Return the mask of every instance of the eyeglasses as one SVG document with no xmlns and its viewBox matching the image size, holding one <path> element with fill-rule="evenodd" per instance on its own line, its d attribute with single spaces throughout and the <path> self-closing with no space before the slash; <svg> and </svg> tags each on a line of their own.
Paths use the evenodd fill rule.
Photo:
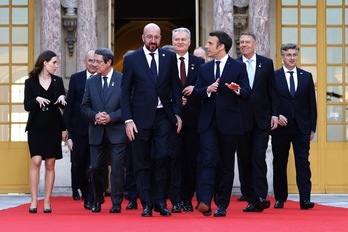
<svg viewBox="0 0 348 232">
<path fill-rule="evenodd" d="M 153 39 L 156 40 L 160 39 L 162 37 L 159 35 L 154 35 L 156 36 L 150 35 L 146 35 L 145 38 L 151 40 Z"/>
</svg>

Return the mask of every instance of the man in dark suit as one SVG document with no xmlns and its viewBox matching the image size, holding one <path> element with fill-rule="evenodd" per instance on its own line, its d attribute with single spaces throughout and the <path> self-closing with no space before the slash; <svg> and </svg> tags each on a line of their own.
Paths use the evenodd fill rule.
<svg viewBox="0 0 348 232">
<path fill-rule="evenodd" d="M 240 37 L 240 49 L 242 56 L 238 59 L 246 64 L 251 91 L 251 95 L 248 101 L 241 101 L 241 112 L 243 120 L 244 134 L 240 138 L 237 152 L 241 185 L 244 190 L 248 203 L 247 207 L 242 210 L 245 212 L 261 212 L 265 209 L 270 207 L 270 201 L 266 199 L 268 192 L 267 173 L 266 152 L 270 135 L 270 131 L 278 127 L 278 110 L 277 112 L 278 97 L 275 86 L 275 82 L 273 61 L 266 57 L 256 54 L 255 51 L 257 45 L 255 35 L 250 32 L 243 32 Z"/>
<path fill-rule="evenodd" d="M 209 56 L 215 59 L 200 66 L 197 82 L 193 90 L 193 95 L 201 98 L 203 103 L 198 124 L 198 132 L 200 135 L 201 148 L 198 157 L 199 181 L 199 191 L 198 195 L 199 199 L 198 211 L 203 213 L 204 217 L 212 215 L 211 203 L 214 193 L 214 183 L 217 174 L 219 180 L 217 205 L 218 203 L 218 207 L 213 216 L 220 217 L 226 216 L 226 210 L 230 201 L 234 175 L 234 154 L 236 149 L 239 136 L 243 134 L 242 116 L 240 112 L 240 106 L 239 99 L 248 99 L 250 95 L 250 89 L 245 64 L 232 58 L 227 54 L 232 46 L 232 39 L 227 33 L 220 31 L 215 31 L 210 33 L 206 46 Z"/>
<path fill-rule="evenodd" d="M 295 44 L 286 44 L 281 47 L 281 54 L 283 62 L 283 67 L 275 71 L 276 83 L 280 98 L 279 111 L 279 127 L 272 132 L 273 170 L 273 183 L 275 199 L 276 199 L 275 208 L 283 208 L 288 196 L 287 167 L 290 145 L 292 144 L 295 158 L 296 180 L 300 197 L 300 208 L 306 210 L 314 207 L 314 203 L 310 201 L 311 187 L 311 174 L 309 158 L 310 142 L 314 137 L 317 121 L 317 114 L 315 90 L 312 74 L 306 71 L 296 67 L 299 50 L 299 47 Z"/>
<path fill-rule="evenodd" d="M 180 132 L 182 124 L 180 116 L 181 112 L 181 90 L 178 79 L 177 63 L 175 53 L 159 48 L 161 37 L 161 31 L 157 24 L 149 23 L 144 28 L 142 38 L 144 46 L 130 54 L 124 57 L 122 88 L 122 119 L 125 124 L 126 133 L 128 137 L 132 142 L 132 148 L 135 178 L 141 203 L 143 207 L 143 211 L 141 215 L 145 217 L 152 216 L 153 203 L 155 207 L 155 211 L 159 212 L 161 216 L 170 216 L 171 214 L 166 205 L 166 197 L 165 193 L 169 156 L 169 137 L 173 130 Z"/>
<path fill-rule="evenodd" d="M 181 208 L 186 212 L 193 212 L 192 199 L 195 192 L 197 155 L 200 146 L 199 141 L 199 136 L 197 132 L 199 113 L 200 113 L 201 105 L 200 99 L 195 98 L 191 96 L 192 91 L 197 79 L 198 72 L 200 65 L 204 63 L 204 60 L 193 55 L 188 52 L 191 41 L 191 32 L 186 28 L 177 28 L 172 31 L 172 40 L 173 48 L 176 53 L 178 73 L 180 78 L 178 80 L 183 91 L 183 100 L 184 104 L 182 108 L 182 116 L 183 126 L 180 134 L 173 132 L 171 159 L 172 157 L 171 168 L 171 187 L 169 196 L 172 203 L 172 213 L 181 213 Z"/>
<path fill-rule="evenodd" d="M 98 74 L 87 80 L 81 108 L 82 115 L 89 121 L 89 131 L 90 157 L 91 161 L 90 170 L 91 180 L 94 192 L 94 202 L 92 208 L 92 212 L 101 212 L 101 206 L 104 202 L 102 175 L 102 168 L 108 160 L 108 155 L 110 155 L 111 171 L 110 177 L 111 187 L 111 196 L 112 206 L 109 213 L 121 213 L 121 205 L 123 198 L 124 172 L 124 158 L 126 145 L 128 141 L 127 137 L 124 132 L 124 126 L 121 120 L 121 105 L 120 107 L 122 74 L 113 70 L 114 56 L 112 50 L 105 48 L 95 50 L 94 60 Z"/>
<path fill-rule="evenodd" d="M 90 191 L 89 176 L 90 154 L 88 139 L 88 122 L 83 117 L 81 113 L 81 105 L 85 87 L 86 80 L 90 77 L 95 74 L 96 70 L 94 63 L 94 50 L 90 50 L 86 55 L 84 62 L 86 70 L 73 74 L 70 79 L 68 92 L 66 99 L 68 103 L 63 113 L 63 117 L 69 133 L 68 147 L 71 152 L 71 165 L 72 185 L 74 198 L 78 189 L 80 189 L 84 200 L 84 208 L 90 210 L 92 205 L 93 199 L 92 193 Z"/>
</svg>

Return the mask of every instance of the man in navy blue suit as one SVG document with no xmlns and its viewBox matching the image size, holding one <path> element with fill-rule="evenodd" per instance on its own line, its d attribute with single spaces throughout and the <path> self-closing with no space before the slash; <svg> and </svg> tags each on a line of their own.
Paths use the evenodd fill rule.
<svg viewBox="0 0 348 232">
<path fill-rule="evenodd" d="M 158 25 L 150 23 L 144 27 L 142 37 L 144 44 L 141 48 L 124 57 L 123 69 L 122 92 L 122 119 L 125 124 L 126 133 L 128 137 L 132 142 L 132 147 L 134 170 L 135 177 L 139 195 L 143 209 L 142 216 L 147 217 L 151 217 L 153 208 L 163 216 L 170 216 L 171 212 L 167 209 L 165 192 L 167 175 L 169 162 L 169 137 L 173 130 L 180 132 L 182 124 L 181 119 L 182 96 L 180 87 L 175 53 L 164 49 L 159 48 L 161 37 L 161 31 Z"/>
<path fill-rule="evenodd" d="M 290 145 L 292 144 L 295 158 L 296 180 L 300 198 L 300 208 L 306 210 L 314 207 L 314 203 L 310 201 L 311 187 L 311 174 L 309 158 L 310 142 L 314 137 L 316 129 L 317 119 L 317 112 L 315 90 L 312 74 L 296 66 L 300 48 L 295 44 L 286 44 L 281 47 L 281 54 L 283 62 L 283 67 L 275 71 L 276 83 L 280 98 L 279 111 L 279 127 L 272 132 L 273 170 L 273 185 L 276 202 L 274 208 L 283 208 L 288 196 L 287 167 Z"/>
<path fill-rule="evenodd" d="M 266 199 L 268 192 L 267 173 L 266 152 L 270 135 L 270 131 L 278 127 L 278 98 L 275 83 L 273 60 L 255 53 L 257 44 L 255 35 L 250 32 L 243 32 L 240 37 L 240 49 L 242 56 L 238 59 L 245 63 L 248 73 L 249 82 L 251 89 L 251 95 L 248 101 L 241 101 L 241 111 L 243 119 L 244 133 L 239 142 L 237 151 L 241 188 L 245 195 L 248 202 L 248 206 L 242 210 L 245 212 L 261 212 L 265 209 L 270 207 L 270 201 Z"/>
<path fill-rule="evenodd" d="M 242 116 L 240 112 L 240 99 L 248 100 L 250 93 L 250 89 L 245 64 L 230 57 L 228 52 L 232 46 L 232 39 L 228 34 L 222 31 L 215 31 L 210 33 L 206 46 L 209 56 L 215 59 L 202 65 L 201 64 L 196 84 L 193 90 L 193 95 L 202 99 L 202 108 L 199 119 L 198 126 L 198 132 L 200 135 L 201 148 L 198 155 L 199 189 L 198 197 L 200 202 L 197 209 L 205 216 L 212 215 L 211 202 L 214 194 L 216 174 L 220 182 L 217 188 L 218 196 L 216 200 L 218 207 L 213 216 L 220 217 L 226 216 L 226 210 L 230 201 L 234 175 L 234 156 L 236 149 L 239 136 L 243 134 Z"/>
<path fill-rule="evenodd" d="M 92 193 L 90 192 L 89 175 L 90 155 L 88 139 L 88 122 L 83 117 L 81 113 L 81 104 L 84 92 L 86 80 L 96 73 L 96 68 L 93 62 L 94 60 L 94 50 L 90 50 L 86 55 L 84 62 L 86 70 L 76 73 L 72 75 L 69 83 L 69 87 L 66 99 L 68 103 L 64 110 L 63 117 L 69 133 L 68 147 L 71 152 L 71 164 L 72 186 L 74 199 L 79 199 L 79 194 L 76 189 L 80 189 L 84 200 L 84 209 L 90 210 L 92 205 L 93 199 Z"/>
<path fill-rule="evenodd" d="M 197 155 L 200 146 L 199 141 L 199 136 L 197 132 L 198 120 L 201 107 L 201 103 L 200 100 L 191 96 L 192 91 L 197 79 L 198 72 L 200 65 L 204 63 L 204 60 L 189 53 L 188 50 L 191 43 L 191 32 L 186 28 L 177 28 L 172 31 L 172 40 L 173 48 L 176 53 L 178 73 L 180 78 L 178 80 L 183 91 L 183 100 L 184 104 L 182 108 L 182 116 L 183 126 L 180 134 L 173 132 L 171 159 L 171 185 L 169 197 L 172 203 L 172 213 L 180 213 L 182 208 L 184 212 L 192 212 L 193 210 L 192 199 L 196 189 L 196 173 Z"/>
<path fill-rule="evenodd" d="M 121 213 L 121 205 L 123 198 L 124 174 L 124 158 L 126 146 L 129 141 L 124 131 L 124 126 L 121 120 L 121 90 L 122 74 L 113 70 L 114 58 L 113 52 L 109 49 L 105 48 L 95 50 L 94 61 L 97 68 L 97 74 L 87 80 L 81 108 L 82 115 L 89 121 L 89 133 L 90 155 L 91 162 L 90 169 L 90 173 L 94 194 L 94 201 L 91 211 L 98 214 L 101 210 L 101 206 L 104 202 L 104 188 L 102 178 L 102 169 L 110 156 L 111 171 L 110 175 L 112 208 L 108 211 L 111 213 Z"/>
</svg>

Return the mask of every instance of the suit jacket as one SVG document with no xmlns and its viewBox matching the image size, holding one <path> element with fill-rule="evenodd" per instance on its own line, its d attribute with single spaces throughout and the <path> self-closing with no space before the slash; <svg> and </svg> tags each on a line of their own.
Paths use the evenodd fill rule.
<svg viewBox="0 0 348 232">
<path fill-rule="evenodd" d="M 156 114 L 156 109 L 159 97 L 163 105 L 165 111 L 174 126 L 177 122 L 175 115 L 181 116 L 182 101 L 181 98 L 181 88 L 178 79 L 179 79 L 175 53 L 164 49 L 158 48 L 159 56 L 159 71 L 157 80 L 154 79 L 151 72 L 142 46 L 141 48 L 124 57 L 122 87 L 122 97 L 121 101 L 122 105 L 122 120 L 125 121 L 132 118 L 138 128 L 149 129 L 153 125 Z"/>
<path fill-rule="evenodd" d="M 198 125 L 198 132 L 201 133 L 207 130 L 211 124 L 215 113 L 216 121 L 216 126 L 221 133 L 233 135 L 239 135 L 243 134 L 243 129 L 242 118 L 239 99 L 247 100 L 250 95 L 250 88 L 246 69 L 243 63 L 230 57 L 228 58 L 221 76 L 218 89 L 216 93 L 212 93 L 209 98 L 207 94 L 207 87 L 215 82 L 214 71 L 215 59 L 200 66 L 200 68 L 197 81 L 193 91 L 193 95 L 202 98 L 203 103 Z M 239 95 L 225 86 L 225 83 L 229 83 L 234 82 L 240 85 L 240 95 Z"/>
<path fill-rule="evenodd" d="M 243 117 L 243 123 L 245 131 L 250 131 L 253 127 L 254 120 L 258 127 L 262 129 L 270 129 L 271 116 L 278 116 L 278 95 L 276 89 L 273 61 L 267 57 L 261 56 L 256 54 L 256 66 L 253 86 L 251 91 L 251 95 L 248 101 L 241 101 L 241 109 Z M 242 62 L 242 56 L 238 59 Z"/>
<path fill-rule="evenodd" d="M 120 143 L 124 143 L 128 141 L 128 138 L 126 136 L 123 122 L 121 120 L 121 107 L 120 103 L 121 95 L 121 88 L 122 74 L 114 70 L 110 81 L 107 94 L 105 104 L 104 101 L 102 91 L 102 78 L 100 74 L 95 75 L 88 79 L 86 82 L 85 92 L 83 98 L 81 106 L 81 111 L 83 116 L 88 120 L 89 124 L 89 143 L 92 145 L 99 145 L 101 142 L 105 132 L 109 140 L 113 144 Z M 111 122 L 105 125 L 95 124 L 95 117 L 98 112 L 104 112 L 104 111 L 108 113 L 110 117 Z"/>
<path fill-rule="evenodd" d="M 297 68 L 297 73 L 298 83 L 295 95 L 293 98 L 291 95 L 288 86 L 283 68 L 281 68 L 277 70 L 276 69 L 275 73 L 277 89 L 280 97 L 279 108 L 279 113 L 286 117 L 288 121 L 294 119 L 296 122 L 301 132 L 305 134 L 309 134 L 313 131 L 316 132 L 317 116 L 317 112 L 315 90 L 312 74 L 304 70 Z M 278 127 L 273 133 L 276 134 L 280 131 L 282 127 Z"/>
<path fill-rule="evenodd" d="M 63 117 L 67 128 L 70 133 L 80 135 L 84 135 L 84 136 L 88 135 L 88 122 L 84 118 L 81 113 L 81 105 L 86 83 L 87 75 L 86 70 L 79 72 L 72 75 L 69 83 L 69 87 L 66 100 L 67 104 L 64 110 Z"/>
<path fill-rule="evenodd" d="M 182 120 L 185 127 L 190 128 L 197 128 L 198 126 L 198 120 L 201 108 L 201 99 L 195 97 L 191 95 L 187 97 L 187 102 L 185 106 L 183 106 L 182 116 Z M 188 86 L 192 85 L 193 86 L 196 84 L 198 73 L 200 65 L 204 64 L 204 59 L 195 56 L 191 54 L 189 54 L 188 65 L 188 74 L 187 74 L 185 86 L 182 85 L 181 80 L 180 83 L 183 89 Z"/>
<path fill-rule="evenodd" d="M 27 123 L 25 131 L 27 131 L 31 129 L 32 121 L 33 117 L 35 117 L 36 112 L 40 110 L 40 106 L 38 102 L 36 100 L 37 97 L 41 95 L 40 91 L 41 89 L 38 76 L 33 76 L 25 80 L 25 90 L 24 107 L 26 111 L 29 111 L 29 114 Z M 65 95 L 65 91 L 63 82 L 62 78 L 55 75 L 51 75 L 52 80 L 51 84 L 53 88 L 54 97 L 55 101 L 57 100 L 60 95 Z M 59 112 L 59 108 L 63 109 L 65 106 L 59 103 L 57 107 L 53 107 L 53 110 L 55 110 L 60 113 L 59 114 L 61 119 L 59 123 L 60 123 L 60 127 L 62 128 L 62 131 L 66 130 L 66 127 L 60 111 Z"/>
</svg>

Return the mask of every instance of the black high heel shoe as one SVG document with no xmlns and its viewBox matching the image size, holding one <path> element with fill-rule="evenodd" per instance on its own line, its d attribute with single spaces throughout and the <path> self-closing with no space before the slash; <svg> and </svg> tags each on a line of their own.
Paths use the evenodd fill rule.
<svg viewBox="0 0 348 232">
<path fill-rule="evenodd" d="M 29 213 L 37 213 L 37 207 L 35 208 L 29 208 Z"/>
<path fill-rule="evenodd" d="M 43 211 L 43 213 L 52 213 L 52 209 L 50 208 L 44 208 Z"/>
</svg>

